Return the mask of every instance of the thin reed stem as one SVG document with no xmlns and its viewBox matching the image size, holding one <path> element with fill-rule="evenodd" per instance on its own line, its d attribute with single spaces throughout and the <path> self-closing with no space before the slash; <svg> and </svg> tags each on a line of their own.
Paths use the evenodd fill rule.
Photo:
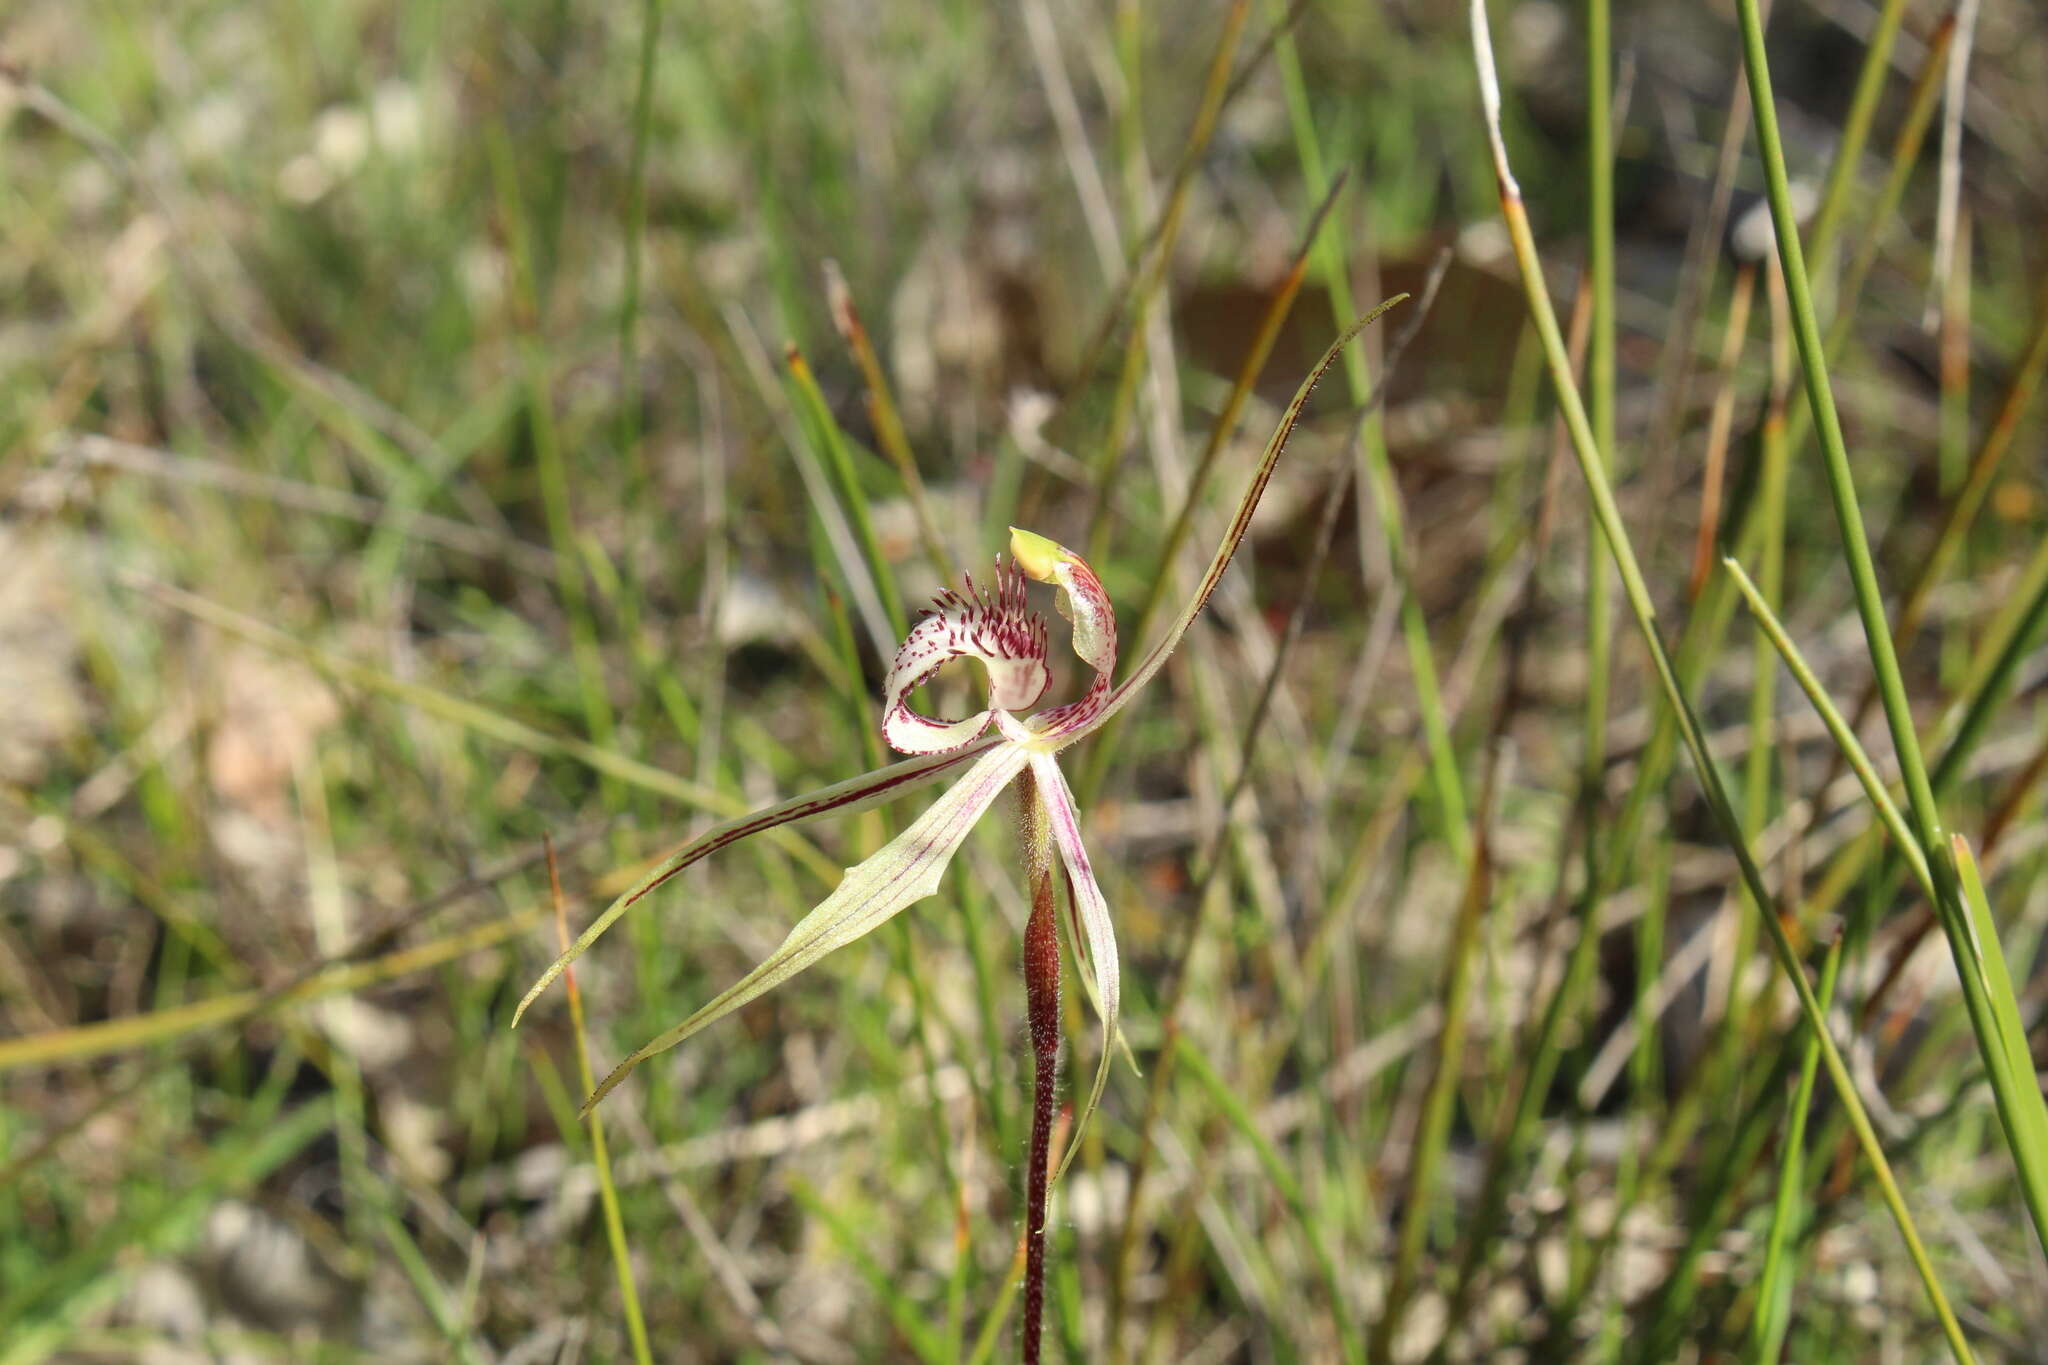
<svg viewBox="0 0 2048 1365">
<path fill-rule="evenodd" d="M 793 343 L 785 348 L 786 368 L 807 418 L 811 435 L 824 454 L 856 537 L 869 575 L 879 595 L 891 632 L 899 637 L 906 631 L 908 618 L 885 553 L 880 542 L 847 438 L 839 427 L 809 365 Z"/>
<path fill-rule="evenodd" d="M 1186 209 L 1191 177 L 1180 177 L 1171 185 L 1158 233 L 1143 271 L 1136 276 L 1131 298 L 1132 321 L 1107 430 L 1091 472 L 1097 493 L 1088 534 L 1089 554 L 1100 557 L 1106 549 L 1111 521 L 1107 515 L 1121 463 L 1126 433 L 1135 407 L 1140 375 L 1150 357 L 1153 323 Z M 1184 165 L 1193 166 L 1207 146 L 1219 122 L 1233 62 L 1249 12 L 1249 0 L 1234 0 L 1227 10 L 1182 157 Z M 1144 178 L 1142 138 L 1137 136 L 1136 99 L 1139 71 L 1139 30 L 1136 7 L 1128 4 L 1120 12 L 1123 40 L 1119 46 L 1132 99 L 1127 102 L 1125 165 L 1134 201 L 1140 200 Z"/>
<path fill-rule="evenodd" d="M 1586 0 L 1587 47 L 1586 51 L 1590 299 L 1591 305 L 1587 376 L 1590 418 L 1596 453 L 1611 477 L 1614 467 L 1615 439 L 1616 355 L 1614 203 L 1610 64 L 1610 17 L 1608 0 Z M 1596 813 L 1603 784 L 1612 635 L 1609 557 L 1597 524 L 1588 535 L 1586 549 L 1587 681 L 1582 752 L 1582 798 L 1589 808 L 1584 841 L 1588 895 L 1598 883 L 1599 843 Z"/>
<path fill-rule="evenodd" d="M 1738 270 L 1731 295 L 1719 366 L 1720 381 L 1711 410 L 1702 481 L 1701 505 L 1688 598 L 1697 601 L 1715 564 L 1714 548 L 1718 540 L 1726 457 L 1731 435 L 1737 384 L 1737 366 L 1746 334 L 1758 269 L 1754 262 L 1745 262 Z"/>
<path fill-rule="evenodd" d="M 1606 535 L 1629 604 L 1717 825 L 1736 857 L 1741 874 L 1757 905 L 1769 905 L 1770 897 L 1708 748 L 1704 731 L 1684 693 L 1656 622 L 1655 609 L 1613 495 L 1583 404 L 1573 381 L 1520 191 L 1510 169 L 1499 125 L 1499 92 L 1483 0 L 1472 0 L 1471 22 L 1502 213 L 1593 509 Z M 1925 1249 L 1846 1064 L 1826 1030 L 1826 1019 L 1785 928 L 1774 915 L 1761 915 L 1773 949 L 1823 1047 L 1823 1058 L 1951 1349 L 1959 1362 L 1973 1357 Z M 1753 32 L 1752 94 L 1761 126 L 1768 107 L 1768 77 L 1759 78 L 1761 32 Z M 1782 235 L 1790 215 L 1782 192 L 1777 207 L 1788 211 L 1779 223 Z M 1744 0 L 1745 19 L 1754 19 L 1754 0 Z M 1775 176 L 1782 191 L 1782 163 Z"/>
<path fill-rule="evenodd" d="M 601 1116 L 593 1111 L 586 1120 L 590 1135 L 593 1166 L 597 1179 L 607 1241 L 613 1260 L 632 1350 L 637 1365 L 650 1365 L 653 1359 Z M 579 1078 L 584 1094 L 594 1088 L 595 1080 L 588 1054 L 586 1020 L 581 996 L 572 967 L 564 973 Z M 552 840 L 545 840 L 545 854 L 557 939 L 565 952 L 570 942 L 559 870 Z"/>
<path fill-rule="evenodd" d="M 1387 1360 L 1418 1277 L 1457 1094 L 1481 927 L 1492 896 L 1492 871 L 1486 823 L 1491 817 L 1500 763 L 1496 745 L 1480 795 L 1478 845 L 1468 871 L 1446 953 L 1441 989 L 1444 1021 L 1438 1037 L 1434 1067 L 1420 1113 L 1407 1178 L 1405 1205 L 1397 1238 L 1395 1260 L 1384 1307 L 1369 1340 L 1369 1359 Z"/>
<path fill-rule="evenodd" d="M 1751 1359 L 1760 1365 L 1780 1360 L 1784 1336 L 1789 1325 L 1793 1276 L 1787 1262 L 1794 1253 L 1789 1245 L 1804 1223 L 1806 1200 L 1802 1187 L 1806 1128 L 1816 1082 L 1819 1058 L 1818 1040 L 1810 1032 L 1802 1046 L 1797 1088 L 1789 1104 L 1777 1186 L 1752 1327 L 1754 1351 Z M 1844 941 L 1837 935 L 1824 960 L 1818 993 L 1823 1004 L 1831 1004 L 1840 969 Z"/>
<path fill-rule="evenodd" d="M 1864 528 L 1795 221 L 1756 0 L 1738 0 L 1745 64 L 1749 74 L 1758 137 L 1798 346 L 1829 485 L 1868 649 L 1908 800 L 1908 818 L 1934 879 L 1935 905 L 1951 947 L 1970 1020 L 1993 1087 L 2006 1136 L 2041 1245 L 2048 1251 L 2048 1112 L 2030 1058 L 2021 1067 L 2000 1024 L 2011 1003 L 1998 999 L 1990 983 L 2005 970 L 1995 935 L 1986 944 L 1974 935 L 1918 736 Z"/>
</svg>

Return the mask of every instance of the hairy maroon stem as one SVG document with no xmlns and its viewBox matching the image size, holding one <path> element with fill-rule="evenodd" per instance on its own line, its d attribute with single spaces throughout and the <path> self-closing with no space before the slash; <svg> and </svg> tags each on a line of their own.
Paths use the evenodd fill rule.
<svg viewBox="0 0 2048 1365">
<path fill-rule="evenodd" d="M 1028 1162 L 1023 1323 L 1023 1359 L 1026 1365 L 1037 1365 L 1040 1359 L 1045 1268 L 1045 1233 L 1051 1141 L 1056 1101 L 1058 1056 L 1060 1041 L 1060 954 L 1047 817 L 1035 786 L 1025 785 L 1024 798 L 1032 907 L 1022 938 L 1028 1014 L 1035 1067 L 1033 1119 Z"/>
</svg>

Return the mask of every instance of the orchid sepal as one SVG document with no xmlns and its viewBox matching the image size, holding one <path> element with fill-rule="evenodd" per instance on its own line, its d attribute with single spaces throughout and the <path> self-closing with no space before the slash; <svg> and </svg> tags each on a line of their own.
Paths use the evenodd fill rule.
<svg viewBox="0 0 2048 1365">
<path fill-rule="evenodd" d="M 1088 1098 L 1077 1115 L 1070 1140 L 1054 1180 L 1059 1180 L 1079 1147 L 1078 1140 L 1104 1092 L 1119 1039 L 1120 993 L 1120 966 L 1113 922 L 1081 837 L 1078 807 L 1055 757 L 1049 753 L 1032 754 L 1030 766 L 1050 822 L 1052 836 L 1066 870 L 1071 902 L 1088 944 L 1088 959 L 1093 979 L 1092 994 L 1104 1026 L 1101 1054 Z"/>
<path fill-rule="evenodd" d="M 1329 346 L 1295 392 L 1267 444 L 1238 505 L 1237 510 L 1195 592 L 1162 638 L 1150 649 L 1124 680 L 1106 693 L 1100 704 L 1062 728 L 1058 743 L 1063 748 L 1100 729 L 1156 675 L 1213 594 L 1249 530 L 1250 523 L 1281 454 L 1287 444 L 1312 393 L 1347 345 L 1366 327 L 1411 296 L 1399 292 L 1352 323 Z"/>
<path fill-rule="evenodd" d="M 638 1065 L 756 999 L 833 952 L 868 934 L 910 905 L 937 892 L 944 872 L 969 832 L 1030 759 L 1020 746 L 999 743 L 983 753 L 961 779 L 882 849 L 848 870 L 837 888 L 793 927 L 784 941 L 745 976 L 680 1023 L 651 1040 L 613 1069 L 583 1104 L 584 1115 Z"/>
<path fill-rule="evenodd" d="M 744 838 L 783 825 L 798 823 L 827 815 L 857 813 L 914 793 L 983 752 L 991 741 L 942 753 L 920 755 L 790 799 L 714 827 L 664 858 L 628 890 L 617 897 L 539 977 L 516 1006 L 511 1021 L 515 1028 L 528 1008 L 638 900 L 691 865 Z"/>
</svg>

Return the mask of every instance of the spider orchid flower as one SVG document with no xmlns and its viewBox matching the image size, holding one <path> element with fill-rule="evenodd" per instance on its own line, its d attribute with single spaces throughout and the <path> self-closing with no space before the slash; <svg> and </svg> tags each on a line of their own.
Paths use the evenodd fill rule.
<svg viewBox="0 0 2048 1365">
<path fill-rule="evenodd" d="M 1081 838 L 1080 812 L 1054 755 L 1108 719 L 1117 654 L 1114 610 L 1097 576 L 1080 556 L 1042 536 L 1012 527 L 1009 561 L 998 560 L 992 584 L 944 592 L 909 631 L 886 677 L 881 724 L 884 740 L 911 760 L 801 800 L 809 809 L 846 811 L 956 772 L 950 789 L 882 849 L 848 870 L 836 889 L 795 926 L 781 945 L 741 980 L 631 1056 L 596 1089 L 593 1104 L 635 1066 L 752 1001 L 826 955 L 870 933 L 903 909 L 933 893 L 968 833 L 1022 771 L 1031 770 L 1066 874 L 1093 968 L 1093 994 L 1104 1024 L 1105 1044 L 1087 1111 L 1091 1111 L 1105 1084 L 1119 1014 L 1119 961 L 1111 915 Z M 1072 623 L 1073 650 L 1094 674 L 1080 699 L 1027 715 L 1050 684 L 1046 623 L 1026 603 L 1026 577 L 1057 586 L 1056 609 Z M 960 658 L 976 659 L 987 673 L 987 707 L 961 720 L 935 719 L 912 709 L 908 697 L 946 664 Z M 726 842 L 778 821 L 767 811 L 706 835 L 699 843 Z"/>
<path fill-rule="evenodd" d="M 514 1013 L 514 1023 L 546 988 L 628 909 L 682 869 L 746 837 L 782 825 L 875 807 L 950 777 L 952 785 L 901 833 L 845 874 L 835 890 L 799 921 L 776 950 L 732 986 L 620 1063 L 585 1102 L 586 1113 L 640 1063 L 690 1037 L 937 891 L 944 871 L 976 823 L 1020 774 L 1030 769 L 1071 885 L 1073 905 L 1085 935 L 1105 1041 L 1090 1098 L 1075 1125 L 1076 1136 L 1103 1091 L 1116 1038 L 1120 994 L 1118 956 L 1112 920 L 1082 840 L 1080 814 L 1055 756 L 1103 726 L 1151 681 L 1216 588 L 1246 532 L 1260 496 L 1313 388 L 1351 337 L 1406 295 L 1401 294 L 1352 326 L 1326 353 L 1296 393 L 1269 442 L 1206 573 L 1171 628 L 1121 683 L 1113 683 L 1118 647 L 1113 609 L 1097 576 L 1079 555 L 1039 535 L 1012 528 L 1009 563 L 999 563 L 991 585 L 943 594 L 907 634 L 886 678 L 881 725 L 887 743 L 909 758 L 724 824 L 675 851 L 608 907 L 532 986 Z M 1095 676 L 1078 699 L 1026 715 L 1049 685 L 1045 624 L 1025 606 L 1026 577 L 1055 586 L 1055 606 L 1071 625 L 1073 650 Z M 909 708 L 908 695 L 948 661 L 964 657 L 979 660 L 988 675 L 988 706 L 960 720 L 934 719 Z"/>
</svg>

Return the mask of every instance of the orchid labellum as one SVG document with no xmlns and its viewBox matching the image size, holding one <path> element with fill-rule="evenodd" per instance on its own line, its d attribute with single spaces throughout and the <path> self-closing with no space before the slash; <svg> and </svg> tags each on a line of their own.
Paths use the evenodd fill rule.
<svg viewBox="0 0 2048 1365">
<path fill-rule="evenodd" d="M 1263 452 L 1227 531 L 1193 596 L 1169 630 L 1121 683 L 1115 683 L 1117 634 L 1113 608 L 1097 576 L 1080 556 L 1040 535 L 1012 528 L 1009 562 L 999 562 L 992 583 L 946 594 L 910 629 L 885 678 L 882 735 L 908 759 L 719 826 L 676 851 L 606 909 L 538 980 L 515 1010 L 514 1022 L 553 981 L 630 907 L 687 866 L 748 836 L 785 824 L 865 809 L 950 778 L 951 787 L 884 847 L 848 871 L 834 891 L 800 920 L 767 959 L 693 1014 L 643 1046 L 608 1075 L 585 1104 L 586 1112 L 645 1059 L 674 1046 L 934 893 L 968 833 L 1004 791 L 1026 773 L 1026 837 L 1032 844 L 1033 915 L 1026 931 L 1026 972 L 1040 1080 L 1029 1232 L 1042 1243 L 1046 1133 L 1050 1125 L 1051 1070 L 1057 1047 L 1058 952 L 1051 910 L 1050 847 L 1056 847 L 1085 939 L 1104 1036 L 1100 1063 L 1076 1135 L 1103 1091 L 1116 1038 L 1120 996 L 1118 954 L 1111 917 L 1082 840 L 1080 815 L 1056 755 L 1103 726 L 1155 676 L 1222 579 L 1309 394 L 1347 341 L 1405 295 L 1390 300 L 1344 333 L 1302 383 Z M 1049 683 L 1045 624 L 1026 604 L 1026 578 L 1054 586 L 1056 608 L 1071 626 L 1072 649 L 1094 676 L 1078 699 L 1033 712 Z M 960 657 L 978 660 L 987 674 L 987 706 L 962 720 L 933 719 L 910 708 L 909 695 L 945 664 Z M 1027 1312 L 1027 1335 L 1035 1339 L 1035 1312 Z"/>
</svg>

